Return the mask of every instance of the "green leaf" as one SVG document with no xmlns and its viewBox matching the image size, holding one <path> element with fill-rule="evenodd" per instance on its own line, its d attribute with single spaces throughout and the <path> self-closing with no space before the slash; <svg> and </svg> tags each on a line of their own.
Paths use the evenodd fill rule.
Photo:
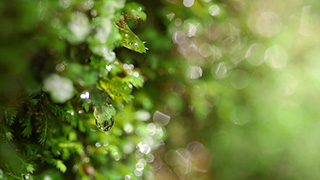
<svg viewBox="0 0 320 180">
<path fill-rule="evenodd" d="M 142 87 L 144 83 L 144 79 L 143 76 L 139 75 L 139 73 L 137 72 L 134 73 L 138 73 L 137 76 L 133 75 L 134 76 L 129 75 L 131 76 L 127 76 L 123 78 L 123 82 L 124 82 L 129 85 L 130 84 L 131 84 L 135 87 L 137 88 L 141 88 Z"/>
<path fill-rule="evenodd" d="M 33 173 L 34 171 L 35 170 L 33 165 L 31 164 L 27 164 L 26 168 L 29 173 Z"/>
<path fill-rule="evenodd" d="M 86 110 L 84 111 L 88 112 L 90 108 L 90 104 L 85 101 L 84 103 L 83 101 L 82 107 Z"/>
<path fill-rule="evenodd" d="M 66 173 L 67 168 L 65 164 L 64 164 L 62 160 L 56 160 L 55 165 L 60 171 L 64 173 L 65 171 Z"/>
<path fill-rule="evenodd" d="M 117 24 L 117 26 L 119 29 L 120 35 L 122 36 L 122 40 L 121 45 L 131 50 L 141 53 L 146 53 L 146 49 L 147 49 L 144 44 L 139 38 L 138 36 L 133 33 L 124 20 L 120 20 Z"/>
<path fill-rule="evenodd" d="M 131 94 L 132 89 L 126 84 L 121 80 L 121 78 L 116 77 L 111 80 L 106 82 L 101 80 L 100 83 L 101 87 L 106 91 L 113 100 L 115 100 L 120 103 L 123 101 L 128 102 L 132 100 L 133 98 L 133 96 Z"/>
<path fill-rule="evenodd" d="M 39 139 L 40 144 L 44 145 L 47 139 L 48 133 L 48 116 L 44 115 L 43 115 L 41 119 L 42 119 L 41 124 L 38 129 L 39 132 L 41 133 Z"/>
<path fill-rule="evenodd" d="M 6 122 L 9 126 L 13 124 L 14 123 L 17 112 L 16 110 L 11 108 L 7 108 L 4 112 Z"/>
<path fill-rule="evenodd" d="M 144 8 L 141 4 L 134 2 L 130 2 L 132 3 L 127 3 L 125 7 L 124 8 L 124 13 L 131 16 L 131 18 L 136 20 L 141 19 L 144 21 L 146 20 L 147 16 L 145 12 L 143 12 Z"/>
<path fill-rule="evenodd" d="M 32 127 L 30 115 L 29 117 L 28 115 L 26 119 L 23 119 L 24 121 L 22 125 L 24 127 L 25 127 L 23 131 L 22 132 L 23 136 L 26 137 L 30 137 L 30 136 L 32 133 Z"/>
</svg>

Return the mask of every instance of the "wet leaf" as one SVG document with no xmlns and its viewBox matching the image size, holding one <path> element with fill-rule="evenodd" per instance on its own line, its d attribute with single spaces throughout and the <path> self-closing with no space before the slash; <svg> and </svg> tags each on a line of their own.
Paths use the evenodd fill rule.
<svg viewBox="0 0 320 180">
<path fill-rule="evenodd" d="M 136 19 L 134 20 L 143 19 L 141 20 L 145 21 L 147 16 L 145 12 L 143 12 L 144 8 L 141 4 L 133 2 L 132 3 L 128 3 L 124 8 L 124 12 L 130 16 L 129 18 Z"/>
<path fill-rule="evenodd" d="M 119 29 L 120 35 L 122 36 L 122 40 L 121 45 L 129 49 L 140 53 L 144 53 L 146 52 L 146 48 L 144 44 L 139 38 L 138 36 L 134 34 L 125 22 L 124 20 L 120 20 L 117 24 L 117 26 Z"/>
</svg>

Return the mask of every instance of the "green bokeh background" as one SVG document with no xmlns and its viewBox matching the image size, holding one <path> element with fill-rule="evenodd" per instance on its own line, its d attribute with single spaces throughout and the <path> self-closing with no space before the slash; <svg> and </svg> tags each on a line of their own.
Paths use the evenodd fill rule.
<svg viewBox="0 0 320 180">
<path fill-rule="evenodd" d="M 319 179 L 319 120 L 320 40 L 319 36 L 320 2 L 309 0 L 273 0 L 265 1 L 235 0 L 219 1 L 208 0 L 106 1 L 27 1 L 0 1 L 0 22 L 2 26 L 0 33 L 1 74 L 0 78 L 1 104 L 1 160 L 9 165 L 2 165 L 0 176 L 21 178 L 26 175 L 41 179 L 47 176 L 56 179 L 71 177 L 75 179 L 124 179 L 127 174 L 134 179 L 177 179 L 258 180 L 277 179 L 282 180 Z M 52 74 L 58 74 L 71 80 L 75 88 L 73 97 L 58 105 L 65 110 L 85 113 L 77 115 L 74 121 L 51 120 L 51 130 L 55 129 L 61 133 L 51 136 L 41 153 L 41 158 L 35 158 L 38 154 L 28 154 L 24 144 L 42 149 L 38 142 L 38 132 L 34 132 L 27 138 L 20 133 L 25 124 L 26 104 L 23 99 L 30 97 L 29 101 L 57 103 L 53 97 L 54 89 L 43 91 L 43 82 Z M 107 134 L 96 130 L 92 106 L 106 103 L 113 104 L 116 109 L 115 125 Z M 170 123 L 162 127 L 153 121 L 152 116 L 157 110 L 170 116 Z M 137 146 L 140 142 L 149 144 L 153 155 L 139 154 Z M 82 19 L 83 27 L 76 33 L 69 27 L 74 17 Z M 135 172 L 141 159 L 145 159 L 148 163 L 141 176 Z M 60 159 L 67 171 L 63 174 L 53 167 Z M 95 35 L 100 27 L 108 35 L 105 41 L 100 41 L 103 35 Z M 90 92 L 90 102 L 78 97 L 85 92 Z M 86 172 L 89 166 L 95 169 L 95 175 Z M 106 151 L 97 142 L 110 145 Z M 42 157 L 57 160 L 54 164 L 49 160 L 41 161 Z M 119 23 L 125 15 L 131 15 L 125 19 L 125 25 Z M 129 83 L 135 88 L 126 89 Z M 60 171 L 63 166 L 55 165 Z M 135 71 L 139 78 L 134 78 Z M 131 69 L 125 66 L 134 65 Z M 59 70 L 60 65 L 65 69 Z"/>
</svg>

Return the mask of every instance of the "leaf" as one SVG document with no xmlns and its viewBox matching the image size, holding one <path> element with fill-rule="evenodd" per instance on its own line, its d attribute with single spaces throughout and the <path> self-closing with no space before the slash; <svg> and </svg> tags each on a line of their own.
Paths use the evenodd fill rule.
<svg viewBox="0 0 320 180">
<path fill-rule="evenodd" d="M 125 83 L 123 82 L 121 78 L 118 78 L 116 77 L 111 80 L 106 82 L 102 80 L 100 82 L 101 87 L 106 91 L 113 100 L 115 100 L 120 103 L 123 101 L 128 102 L 132 100 L 133 98 L 133 96 L 131 94 L 132 89 Z"/>
<path fill-rule="evenodd" d="M 88 112 L 90 108 L 90 104 L 85 101 L 84 101 L 82 105 L 82 106 L 86 112 Z"/>
<path fill-rule="evenodd" d="M 143 86 L 144 80 L 143 76 L 142 76 L 138 74 L 138 76 L 127 76 L 123 78 L 123 82 L 127 83 L 128 85 L 131 84 L 135 87 L 137 88 L 141 88 Z M 137 73 L 136 71 L 135 73 Z"/>
<path fill-rule="evenodd" d="M 56 116 L 58 116 L 63 120 L 69 122 L 69 123 L 75 120 L 75 119 L 68 111 L 61 107 L 57 105 L 51 103 L 47 103 L 47 106 L 52 113 Z"/>
<path fill-rule="evenodd" d="M 48 131 L 48 117 L 45 115 L 43 115 L 41 119 L 42 119 L 41 123 L 43 123 L 39 126 L 38 130 L 39 130 L 41 134 L 39 138 L 39 140 L 40 144 L 44 145 L 47 139 Z"/>
<path fill-rule="evenodd" d="M 56 160 L 55 164 L 56 168 L 58 168 L 62 173 L 66 172 L 67 168 L 65 164 L 64 164 L 62 160 Z"/>
<path fill-rule="evenodd" d="M 11 108 L 7 108 L 4 112 L 6 122 L 9 126 L 13 124 L 15 120 L 17 112 L 16 110 Z"/>
<path fill-rule="evenodd" d="M 1 128 L 0 134 L 6 137 L 7 140 L 10 141 L 13 139 L 13 135 L 10 131 L 12 130 L 4 124 L 0 124 L 0 130 Z"/>
<path fill-rule="evenodd" d="M 134 2 L 130 2 L 132 3 L 127 3 L 125 7 L 124 8 L 124 13 L 125 13 L 131 16 L 132 19 L 137 19 L 135 20 L 142 19 L 144 21 L 146 20 L 147 16 L 145 12 L 144 11 L 143 12 L 144 8 L 141 4 Z"/>
<path fill-rule="evenodd" d="M 22 134 L 24 137 L 28 137 L 29 138 L 32 133 L 32 127 L 31 120 L 30 116 L 27 116 L 26 119 L 23 119 L 24 121 L 22 125 L 24 127 L 25 127 L 23 131 L 22 130 Z"/>
<path fill-rule="evenodd" d="M 124 20 L 120 20 L 117 24 L 117 26 L 119 29 L 120 35 L 122 36 L 122 40 L 121 45 L 131 50 L 141 53 L 146 53 L 146 49 L 147 49 L 144 44 L 139 38 L 138 36 L 133 33 Z"/>
<path fill-rule="evenodd" d="M 33 165 L 31 164 L 27 164 L 26 168 L 29 173 L 33 173 L 34 171 L 35 170 Z"/>
</svg>

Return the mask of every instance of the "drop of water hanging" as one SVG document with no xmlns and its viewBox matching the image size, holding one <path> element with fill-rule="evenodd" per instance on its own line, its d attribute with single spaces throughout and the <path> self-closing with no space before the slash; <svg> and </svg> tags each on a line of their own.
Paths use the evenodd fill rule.
<svg viewBox="0 0 320 180">
<path fill-rule="evenodd" d="M 94 116 L 96 120 L 96 125 L 99 130 L 105 132 L 111 130 L 114 124 L 114 118 L 116 111 L 114 107 L 110 104 L 108 105 L 99 105 L 95 106 L 94 112 Z"/>
</svg>

